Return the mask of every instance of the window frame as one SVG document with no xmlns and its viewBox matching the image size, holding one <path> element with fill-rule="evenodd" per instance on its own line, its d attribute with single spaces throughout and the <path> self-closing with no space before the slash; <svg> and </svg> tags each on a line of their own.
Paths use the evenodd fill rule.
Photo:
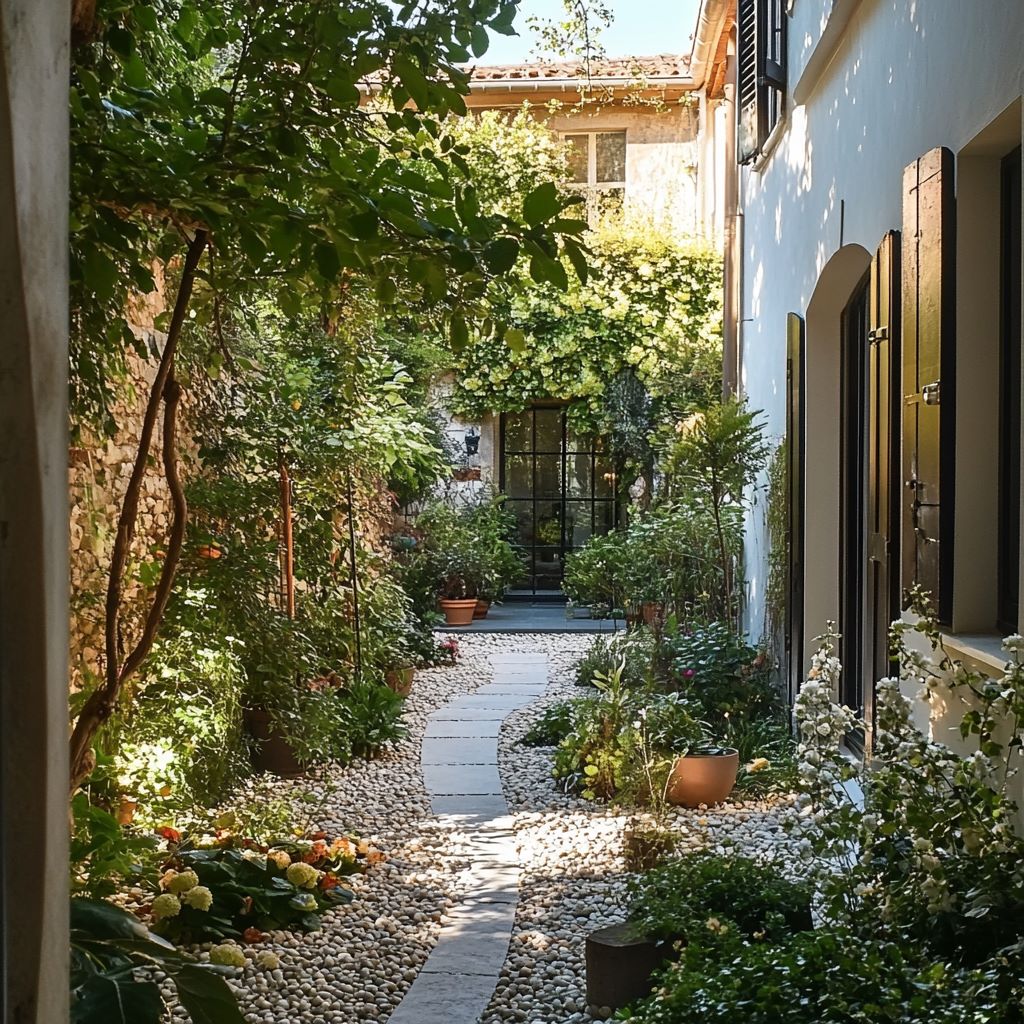
<svg viewBox="0 0 1024 1024">
<path fill-rule="evenodd" d="M 561 133 L 561 141 L 568 145 L 571 137 L 587 137 L 587 181 L 569 181 L 568 186 L 580 189 L 608 191 L 621 188 L 624 193 L 627 187 L 628 173 L 628 130 L 624 128 L 601 128 L 603 129 L 565 130 Z M 597 136 L 607 134 L 621 135 L 623 139 L 623 179 L 616 181 L 597 181 Z"/>
</svg>

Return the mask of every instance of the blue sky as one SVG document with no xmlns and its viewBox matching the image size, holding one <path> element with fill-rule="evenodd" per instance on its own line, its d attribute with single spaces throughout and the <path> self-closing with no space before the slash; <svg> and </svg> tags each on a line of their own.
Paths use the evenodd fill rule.
<svg viewBox="0 0 1024 1024">
<path fill-rule="evenodd" d="M 700 0 L 606 0 L 615 17 L 613 22 L 600 36 L 607 56 L 644 55 L 667 52 L 688 53 Z M 522 0 L 517 24 L 520 35 L 516 37 L 492 36 L 491 48 L 479 59 L 482 64 L 515 63 L 533 59 L 534 40 L 525 20 L 530 16 L 552 19 L 564 17 L 563 0 Z"/>
</svg>

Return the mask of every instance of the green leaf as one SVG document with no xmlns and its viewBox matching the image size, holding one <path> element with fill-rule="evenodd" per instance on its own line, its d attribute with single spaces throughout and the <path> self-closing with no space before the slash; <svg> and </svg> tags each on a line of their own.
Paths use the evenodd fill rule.
<svg viewBox="0 0 1024 1024">
<path fill-rule="evenodd" d="M 163 1016 L 164 1004 L 159 988 L 153 981 L 140 982 L 128 977 L 97 974 L 86 981 L 78 990 L 78 996 L 71 1007 L 70 1018 L 72 1024 L 159 1024 Z"/>
<path fill-rule="evenodd" d="M 518 354 L 524 351 L 526 347 L 526 337 L 523 331 L 518 329 L 513 328 L 506 331 L 504 335 L 505 342 L 511 351 Z"/>
<path fill-rule="evenodd" d="M 234 995 L 224 979 L 199 965 L 187 965 L 174 974 L 173 978 L 181 1004 L 191 1016 L 193 1024 L 245 1024 Z"/>
<path fill-rule="evenodd" d="M 564 244 L 563 249 L 573 267 L 577 277 L 581 284 L 586 284 L 589 277 L 589 267 L 585 256 L 579 247 L 574 244 L 568 242 Z"/>
<path fill-rule="evenodd" d="M 544 182 L 529 193 L 523 201 L 523 217 L 529 225 L 535 226 L 557 214 L 560 208 L 558 192 L 554 182 Z"/>
<path fill-rule="evenodd" d="M 560 262 L 544 255 L 538 254 L 531 258 L 530 265 L 530 276 L 537 283 L 550 283 L 564 291 L 568 286 L 568 277 L 565 269 Z"/>
<path fill-rule="evenodd" d="M 454 352 L 459 353 L 465 348 L 469 341 L 469 333 L 467 324 L 465 318 L 460 314 L 457 313 L 452 316 L 450 326 L 450 340 L 451 346 Z"/>
<path fill-rule="evenodd" d="M 506 273 L 514 267 L 520 250 L 519 242 L 515 238 L 504 236 L 495 239 L 487 245 L 484 251 L 484 259 L 491 271 L 496 274 Z"/>
<path fill-rule="evenodd" d="M 391 277 L 381 277 L 377 283 L 375 291 L 378 302 L 383 305 L 392 305 L 395 301 L 397 297 L 397 286 Z"/>
<path fill-rule="evenodd" d="M 126 62 L 124 69 L 124 80 L 127 85 L 136 89 L 147 89 L 151 84 L 149 74 L 143 62 L 137 53 L 133 53 Z"/>
<path fill-rule="evenodd" d="M 471 31 L 471 48 L 474 56 L 479 57 L 483 55 L 489 47 L 489 38 L 486 30 L 481 24 L 473 24 Z"/>
</svg>

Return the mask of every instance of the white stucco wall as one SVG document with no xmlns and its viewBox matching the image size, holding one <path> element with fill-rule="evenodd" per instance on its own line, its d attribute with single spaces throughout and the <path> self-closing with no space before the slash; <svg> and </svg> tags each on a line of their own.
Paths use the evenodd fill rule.
<svg viewBox="0 0 1024 1024">
<path fill-rule="evenodd" d="M 760 169 L 743 169 L 740 188 L 744 211 L 742 304 L 742 383 L 753 407 L 765 410 L 772 435 L 782 437 L 785 421 L 785 333 L 787 312 L 806 314 L 822 272 L 843 245 L 862 248 L 845 250 L 847 276 L 856 272 L 858 253 L 873 253 L 886 232 L 902 226 L 902 169 L 927 150 L 944 144 L 958 154 L 993 120 L 1020 97 L 1024 86 L 1024 2 L 1020 0 L 795 0 L 790 25 L 790 107 L 782 134 Z M 838 332 L 815 331 L 809 322 L 807 342 L 809 406 L 818 405 L 818 430 L 807 429 L 809 447 L 819 446 L 819 462 L 837 442 L 827 429 L 838 417 L 838 394 L 829 393 L 835 354 L 824 350 L 836 343 Z M 755 512 L 748 539 L 749 627 L 756 634 L 764 618 L 764 546 L 760 512 Z M 807 636 L 820 632 L 825 617 L 835 611 L 828 596 L 838 570 L 808 538 L 808 572 L 826 581 L 820 594 L 807 593 Z M 831 480 L 816 478 L 812 460 L 807 485 L 809 526 L 823 534 L 837 529 Z"/>
</svg>

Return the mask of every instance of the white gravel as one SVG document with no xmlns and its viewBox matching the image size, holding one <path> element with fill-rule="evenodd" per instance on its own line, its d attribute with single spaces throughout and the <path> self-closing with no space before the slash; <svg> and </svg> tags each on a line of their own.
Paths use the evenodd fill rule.
<svg viewBox="0 0 1024 1024">
<path fill-rule="evenodd" d="M 447 911 L 467 894 L 468 837 L 432 817 L 420 766 L 420 744 L 427 717 L 438 708 L 490 680 L 489 654 L 541 651 L 549 656 L 550 682 L 546 696 L 508 718 L 501 732 L 499 759 L 503 784 L 515 825 L 522 870 L 519 907 L 509 955 L 482 1024 L 574 1024 L 607 1015 L 586 1006 L 583 960 L 585 936 L 592 930 L 624 919 L 625 874 L 621 854 L 622 833 L 631 814 L 561 794 L 551 778 L 551 750 L 522 748 L 518 740 L 548 703 L 582 692 L 573 685 L 573 665 L 595 637 L 587 634 L 477 634 L 456 634 L 463 654 L 455 667 L 419 671 L 406 706 L 409 737 L 378 760 L 331 768 L 299 780 L 256 779 L 237 794 L 237 800 L 294 799 L 299 820 L 309 817 L 309 792 L 324 806 L 317 826 L 330 834 L 357 832 L 386 853 L 388 860 L 352 880 L 356 900 L 325 915 L 322 930 L 309 934 L 273 933 L 267 941 L 248 948 L 249 964 L 234 982 L 246 1020 L 254 1024 L 383 1024 L 404 996 L 435 943 Z M 707 812 L 675 810 L 670 827 L 680 830 L 683 848 L 709 846 L 769 852 L 788 841 L 778 824 L 787 802 L 734 804 Z M 255 966 L 254 957 L 264 949 L 279 955 L 281 968 L 272 971 Z M 174 1020 L 187 1019 L 175 1007 Z"/>
</svg>

